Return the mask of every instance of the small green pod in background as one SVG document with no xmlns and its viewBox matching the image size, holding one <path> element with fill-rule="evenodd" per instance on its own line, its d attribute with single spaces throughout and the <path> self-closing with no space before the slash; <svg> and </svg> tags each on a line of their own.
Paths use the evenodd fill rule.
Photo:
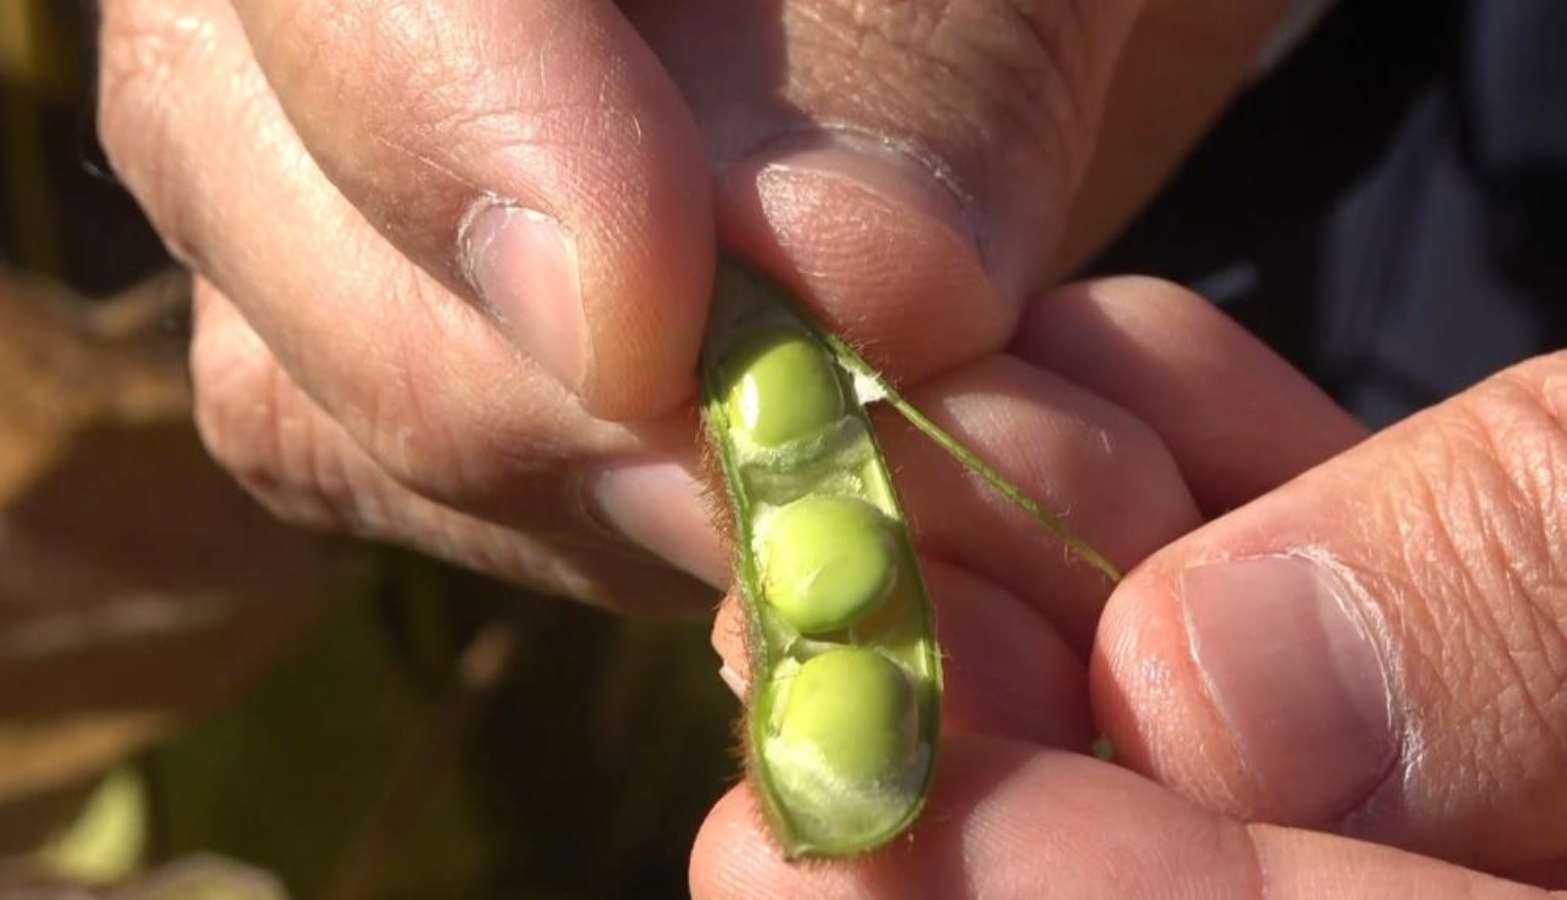
<svg viewBox="0 0 1567 900">
<path fill-rule="evenodd" d="M 782 290 L 758 274 L 729 265 L 721 266 L 703 362 L 704 419 L 721 467 L 734 520 L 738 589 L 745 609 L 751 682 L 745 728 L 747 765 L 773 832 L 787 856 L 848 856 L 868 851 L 896 837 L 914 821 L 922 807 L 934 764 L 942 689 L 940 658 L 926 594 L 900 506 L 864 409 L 875 386 L 853 374 Z"/>
</svg>

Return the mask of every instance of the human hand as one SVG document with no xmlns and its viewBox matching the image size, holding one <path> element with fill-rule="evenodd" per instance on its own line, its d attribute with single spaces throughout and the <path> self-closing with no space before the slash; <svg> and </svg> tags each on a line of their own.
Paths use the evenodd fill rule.
<svg viewBox="0 0 1567 900">
<path fill-rule="evenodd" d="M 1299 479 L 1160 551 L 1118 589 L 1100 626 L 1093 678 L 1095 712 L 1127 763 L 1212 808 L 1238 817 L 1327 829 L 1558 887 L 1567 883 L 1567 598 L 1567 352 L 1522 363 L 1384 432 Z"/>
<path fill-rule="evenodd" d="M 906 386 L 948 373 L 925 397 L 942 404 L 956 391 L 1012 390 L 1017 376 L 997 360 L 1027 296 L 1060 265 L 1060 236 L 1102 234 L 1154 181 L 1243 75 L 1278 2 L 1215 15 L 1228 4 L 974 0 L 962 4 L 777 0 L 773 3 L 437 0 L 402 2 L 104 0 L 100 129 L 114 165 L 177 255 L 197 272 L 193 365 L 200 428 L 214 454 L 274 511 L 296 521 L 409 543 L 478 568 L 599 603 L 637 608 L 707 606 L 711 591 L 665 565 L 722 585 L 726 569 L 695 479 L 693 373 L 717 242 L 771 270 Z M 1107 546 L 1135 560 L 1191 523 L 1174 513 Z M 1137 164 L 1100 165 L 1098 146 L 1138 146 Z"/>
<path fill-rule="evenodd" d="M 1523 364 L 1386 431 L 1155 553 L 1116 588 L 1097 630 L 1091 674 L 1092 714 L 1125 764 L 1158 784 L 1094 761 L 1040 749 L 1038 719 L 1076 712 L 1054 694 L 1003 714 L 974 715 L 975 684 L 1026 691 L 1038 675 L 1007 652 L 1015 628 L 1004 620 L 960 629 L 950 668 L 955 719 L 927 814 L 909 842 L 864 862 L 789 868 L 768 852 L 745 788 L 736 789 L 711 815 L 693 855 L 692 882 L 700 896 L 1185 896 L 1200 888 L 1219 896 L 1532 896 L 1530 889 L 1479 874 L 1479 870 L 1550 887 L 1567 887 L 1567 702 L 1567 538 L 1567 352 Z M 1015 352 L 1081 360 L 1098 347 L 1077 348 L 1073 330 L 1025 328 Z M 1197 473 L 1214 442 L 1166 437 L 1185 473 Z M 1123 365 L 1139 355 L 1122 346 L 1116 378 L 1124 386 L 1159 383 Z M 1212 406 L 1137 406 L 1158 431 L 1162 417 Z M 1150 333 L 1151 347 L 1170 349 L 1186 337 L 1168 330 Z M 1050 324 L 1082 324 L 1056 301 Z M 1194 400 L 1217 382 L 1200 378 Z M 1121 282 L 1097 288 L 1107 299 Z"/>
<path fill-rule="evenodd" d="M 863 859 L 805 864 L 785 862 L 763 833 L 748 788 L 739 788 L 722 799 L 697 838 L 691 873 L 692 894 L 698 898 L 900 898 L 1127 898 L 1135 900 L 1200 896 L 1222 898 L 1466 898 L 1545 898 L 1546 892 L 1405 851 L 1302 829 L 1246 823 L 1202 809 L 1167 789 L 1116 766 L 1087 757 L 993 736 L 961 735 L 946 741 L 934 789 L 914 835 Z"/>
</svg>

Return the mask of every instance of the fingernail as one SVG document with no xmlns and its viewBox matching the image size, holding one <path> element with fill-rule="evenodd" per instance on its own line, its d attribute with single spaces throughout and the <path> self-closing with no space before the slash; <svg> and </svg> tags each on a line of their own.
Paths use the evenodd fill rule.
<svg viewBox="0 0 1567 900">
<path fill-rule="evenodd" d="M 720 678 L 738 700 L 743 702 L 746 698 L 747 690 L 747 685 L 738 672 L 725 662 L 720 668 L 718 673 Z"/>
<path fill-rule="evenodd" d="M 521 349 L 570 389 L 581 390 L 590 358 L 589 338 L 581 294 L 577 254 L 574 241 L 556 220 L 538 211 L 496 203 L 477 213 L 463 232 L 464 253 L 471 282 L 492 311 L 502 320 Z"/>
<path fill-rule="evenodd" d="M 718 588 L 726 583 L 726 564 L 697 480 L 681 466 L 673 462 L 651 461 L 616 464 L 593 473 L 584 482 L 584 501 L 589 514 L 606 529 Z"/>
<path fill-rule="evenodd" d="M 947 224 L 952 230 L 977 247 L 979 242 L 970 198 L 946 166 L 932 156 L 869 135 L 838 130 L 789 134 L 767 145 L 750 158 L 761 167 L 757 177 L 761 184 L 784 182 L 795 178 L 828 179 L 847 189 L 868 193 L 888 204 L 910 208 Z"/>
<path fill-rule="evenodd" d="M 1269 556 L 1195 567 L 1182 574 L 1181 591 L 1192 652 L 1214 702 L 1234 735 L 1249 769 L 1278 805 L 1270 817 L 1296 824 L 1324 824 L 1337 820 L 1359 804 L 1382 778 L 1397 751 L 1388 678 L 1377 647 L 1342 580 L 1319 565 L 1297 557 Z"/>
</svg>

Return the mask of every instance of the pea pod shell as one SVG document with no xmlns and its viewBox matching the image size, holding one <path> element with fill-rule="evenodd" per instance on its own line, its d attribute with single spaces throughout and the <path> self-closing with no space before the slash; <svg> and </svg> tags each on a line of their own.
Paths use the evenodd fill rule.
<svg viewBox="0 0 1567 900">
<path fill-rule="evenodd" d="M 867 852 L 897 837 L 919 816 L 933 771 L 939 728 L 942 672 L 928 599 L 902 511 L 863 404 L 883 397 L 879 387 L 846 365 L 822 331 L 779 286 L 754 271 L 727 264 L 721 267 L 703 364 L 704 420 L 724 478 L 735 527 L 736 579 L 745 613 L 752 682 L 745 725 L 746 764 L 773 832 L 787 856 L 838 857 Z M 866 547 L 833 570 L 845 591 L 820 597 L 769 596 L 769 573 L 774 591 L 809 568 L 797 558 L 832 557 L 832 541 L 789 555 L 767 545 L 770 529 L 788 528 L 790 502 L 845 497 L 874 507 L 876 535 L 854 537 Z M 767 334 L 802 334 L 820 353 L 845 402 L 834 407 L 832 386 L 806 370 L 778 417 L 769 420 L 762 396 L 737 393 L 738 389 L 765 391 L 764 379 L 790 388 L 793 348 L 780 353 Z M 884 585 L 875 542 L 885 540 L 889 572 Z M 758 373 L 752 366 L 771 352 L 783 366 Z M 775 569 L 765 573 L 763 555 L 772 557 Z M 749 387 L 736 379 L 756 378 Z"/>
</svg>

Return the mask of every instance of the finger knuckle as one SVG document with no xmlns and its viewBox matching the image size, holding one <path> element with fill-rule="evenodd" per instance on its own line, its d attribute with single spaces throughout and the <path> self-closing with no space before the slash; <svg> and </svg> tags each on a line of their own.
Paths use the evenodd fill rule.
<svg viewBox="0 0 1567 900">
<path fill-rule="evenodd" d="M 798 89 L 812 94 L 812 106 L 848 102 L 870 107 L 856 112 L 874 114 L 877 108 L 890 108 L 897 118 L 914 121 L 933 116 L 946 123 L 969 122 L 974 128 L 956 132 L 989 136 L 989 146 L 1013 146 L 1048 162 L 1052 171 L 1071 171 L 1085 163 L 1096 92 L 1094 40 L 1088 39 L 1105 17 L 1100 11 L 1080 3 L 1045 3 L 1034 0 L 923 0 L 908 3 L 813 0 L 795 4 L 792 41 L 809 50 L 800 69 Z M 845 66 L 864 78 L 860 91 L 838 91 Z"/>
<path fill-rule="evenodd" d="M 1407 570 L 1418 575 L 1422 596 L 1458 598 L 1451 621 L 1430 623 L 1439 670 L 1469 674 L 1477 721 L 1488 722 L 1494 736 L 1519 748 L 1518 765 L 1539 765 L 1542 751 L 1557 765 L 1567 759 L 1567 418 L 1566 395 L 1550 381 L 1567 369 L 1567 353 L 1500 374 L 1439 411 L 1439 427 L 1424 429 L 1406 468 L 1425 515 L 1398 514 Z"/>
<path fill-rule="evenodd" d="M 1502 567 L 1512 588 L 1535 611 L 1557 610 L 1558 615 L 1567 616 L 1567 476 L 1567 419 L 1551 403 L 1538 370 L 1525 369 L 1506 372 L 1483 385 L 1468 401 L 1460 414 L 1470 422 L 1464 440 L 1474 465 L 1466 480 L 1468 503 L 1475 529 L 1500 551 L 1492 559 Z"/>
<path fill-rule="evenodd" d="M 488 446 L 475 406 L 483 400 L 464 390 L 463 379 L 447 367 L 447 360 L 418 345 L 424 338 L 418 334 L 390 338 L 373 383 L 364 384 L 355 403 L 336 410 L 347 429 L 382 470 L 404 487 L 423 496 L 450 500 L 484 488 L 487 484 L 484 448 Z"/>
<path fill-rule="evenodd" d="M 571 458 L 570 433 L 559 423 L 559 413 L 542 406 L 530 408 L 527 392 L 476 384 L 468 372 L 452 371 L 451 362 L 409 345 L 406 351 L 391 354 L 360 407 L 338 410 L 348 431 L 382 470 L 404 489 L 442 504 L 469 509 L 487 509 L 499 494 L 524 489 L 542 504 L 560 488 L 559 481 Z M 500 403 L 506 397 L 519 399 L 517 404 Z"/>
<path fill-rule="evenodd" d="M 462 493 L 464 485 L 478 480 L 472 470 L 466 448 L 472 445 L 459 434 L 460 423 L 453 421 L 453 413 L 437 395 L 442 386 L 439 382 L 423 381 L 407 367 L 397 367 L 384 378 L 370 395 L 366 410 L 353 416 L 360 422 L 355 430 L 368 453 L 399 483 L 419 494 L 439 497 Z"/>
<path fill-rule="evenodd" d="M 252 495 L 278 517 L 289 523 L 318 529 L 364 533 L 373 531 L 365 509 L 372 504 L 351 474 L 351 464 L 342 458 L 341 443 L 323 432 L 323 424 L 281 368 L 265 354 L 236 346 L 233 337 L 203 334 L 199 329 L 193 351 L 192 375 L 196 386 L 195 422 L 208 452 Z"/>
</svg>

